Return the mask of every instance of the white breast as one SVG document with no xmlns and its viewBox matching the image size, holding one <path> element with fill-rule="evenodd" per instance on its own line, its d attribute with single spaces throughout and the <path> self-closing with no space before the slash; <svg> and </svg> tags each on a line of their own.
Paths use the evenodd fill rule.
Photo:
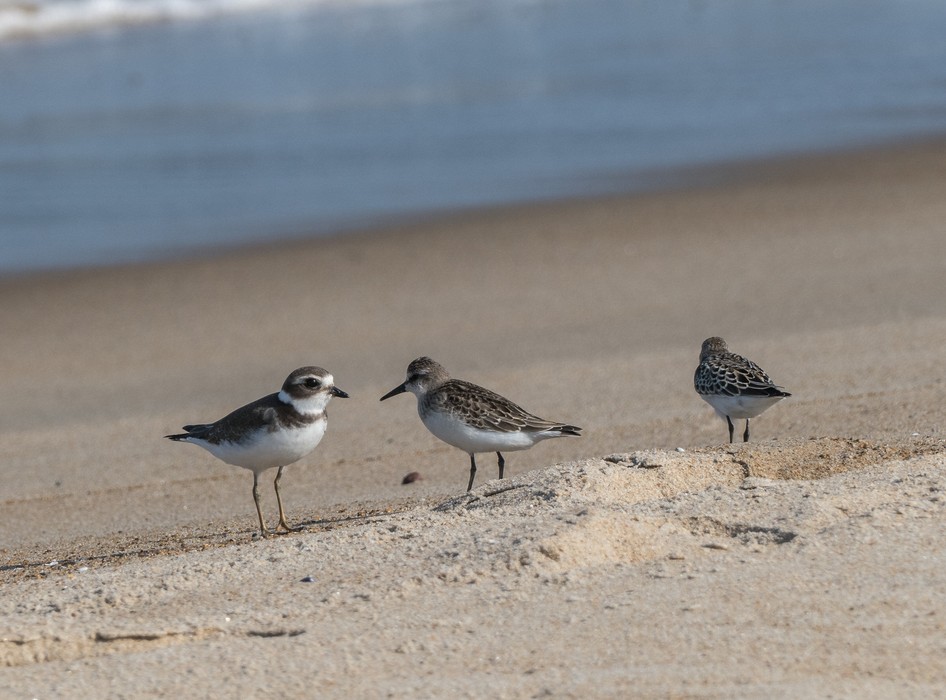
<svg viewBox="0 0 946 700">
<path fill-rule="evenodd" d="M 540 433 L 486 431 L 474 428 L 446 413 L 430 412 L 425 415 L 421 413 L 421 419 L 430 432 L 441 440 L 468 453 L 477 453 L 499 451 L 511 451 L 527 449 L 542 439 L 553 436 Z"/>
<path fill-rule="evenodd" d="M 785 397 L 747 396 L 701 395 L 703 399 L 713 407 L 721 418 L 728 416 L 733 419 L 752 419 Z"/>
<path fill-rule="evenodd" d="M 282 429 L 271 432 L 262 429 L 241 443 L 224 442 L 219 444 L 214 444 L 195 438 L 189 438 L 188 441 L 201 446 L 226 463 L 252 470 L 258 474 L 270 468 L 288 465 L 297 461 L 311 452 L 319 444 L 326 430 L 327 420 L 323 418 L 310 424 L 290 429 Z"/>
</svg>

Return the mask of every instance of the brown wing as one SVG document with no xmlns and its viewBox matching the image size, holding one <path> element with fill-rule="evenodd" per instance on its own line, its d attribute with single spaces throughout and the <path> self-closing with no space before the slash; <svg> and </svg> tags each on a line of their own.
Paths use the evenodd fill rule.
<svg viewBox="0 0 946 700">
<path fill-rule="evenodd" d="M 279 400 L 277 394 L 271 394 L 235 410 L 226 416 L 211 424 L 196 425 L 183 427 L 189 435 L 205 440 L 213 444 L 219 444 L 223 442 L 238 443 L 250 433 L 263 428 L 271 430 L 276 428 L 278 421 L 277 407 L 285 406 Z"/>
<path fill-rule="evenodd" d="M 694 384 L 697 392 L 701 394 L 758 396 L 785 396 L 785 392 L 774 384 L 766 373 L 755 363 L 739 355 L 732 353 L 725 353 L 706 358 L 697 368 L 694 378 Z"/>
<path fill-rule="evenodd" d="M 558 430 L 575 434 L 580 428 L 540 418 L 528 412 L 515 403 L 496 393 L 477 385 L 460 380 L 450 380 L 427 396 L 432 407 L 462 415 L 467 423 L 478 429 L 493 430 L 506 432 Z"/>
</svg>

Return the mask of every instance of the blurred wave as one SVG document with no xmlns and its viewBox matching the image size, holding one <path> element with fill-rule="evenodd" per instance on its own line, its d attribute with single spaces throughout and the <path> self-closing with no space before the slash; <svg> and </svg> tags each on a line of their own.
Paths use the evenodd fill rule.
<svg viewBox="0 0 946 700">
<path fill-rule="evenodd" d="M 40 38 L 44 36 L 112 29 L 163 22 L 200 20 L 260 11 L 296 11 L 308 7 L 324 5 L 373 5 L 417 1 L 413 0 L 0 0 L 0 40 L 13 39 Z"/>
<path fill-rule="evenodd" d="M 90 31 L 37 34 L 35 39 L 0 41 L 0 273 L 153 259 L 251 242 L 332 234 L 401 217 L 506 203 L 678 186 L 693 168 L 780 155 L 859 146 L 946 133 L 946 3 L 941 0 L 660 0 L 40 0 L 0 1 L 0 15 L 35 11 L 32 28 L 85 25 Z"/>
</svg>

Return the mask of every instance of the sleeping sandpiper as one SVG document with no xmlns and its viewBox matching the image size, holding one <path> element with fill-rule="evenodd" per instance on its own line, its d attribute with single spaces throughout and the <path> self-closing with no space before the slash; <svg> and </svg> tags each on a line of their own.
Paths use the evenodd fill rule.
<svg viewBox="0 0 946 700">
<path fill-rule="evenodd" d="M 270 533 L 265 524 L 259 501 L 258 477 L 267 469 L 278 468 L 274 484 L 279 513 L 279 527 L 292 531 L 286 520 L 280 495 L 279 486 L 284 467 L 297 461 L 314 450 L 324 435 L 327 426 L 326 407 L 332 397 L 348 398 L 348 394 L 334 386 L 334 377 L 323 368 L 308 366 L 294 370 L 287 378 L 278 393 L 268 395 L 242 407 L 213 423 L 183 426 L 185 433 L 165 436 L 171 440 L 189 442 L 200 446 L 226 463 L 251 470 L 254 476 L 253 495 L 259 519 L 261 535 L 266 538 Z"/>
<path fill-rule="evenodd" d="M 746 419 L 746 424 L 743 441 L 749 442 L 749 421 L 782 399 L 792 395 L 775 385 L 768 376 L 758 365 L 742 356 L 729 352 L 726 342 L 721 337 L 712 337 L 705 340 L 702 345 L 699 364 L 694 375 L 694 386 L 700 397 L 712 406 L 720 417 L 726 420 L 729 432 L 729 443 L 733 442 L 734 426 L 731 419 Z"/>
<path fill-rule="evenodd" d="M 416 395 L 419 415 L 427 429 L 441 440 L 468 453 L 470 457 L 470 477 L 467 491 L 471 491 L 476 471 L 475 454 L 495 451 L 498 457 L 499 479 L 503 478 L 505 461 L 500 451 L 526 450 L 544 439 L 567 436 L 580 436 L 581 427 L 545 420 L 529 413 L 508 399 L 475 384 L 451 378 L 442 366 L 428 357 L 419 357 L 409 364 L 405 382 L 381 397 L 381 401 L 409 390 Z"/>
</svg>

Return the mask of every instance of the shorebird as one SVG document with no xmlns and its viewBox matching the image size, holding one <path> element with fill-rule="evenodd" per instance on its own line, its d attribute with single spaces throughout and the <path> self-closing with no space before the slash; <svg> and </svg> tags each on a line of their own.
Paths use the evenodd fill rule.
<svg viewBox="0 0 946 700">
<path fill-rule="evenodd" d="M 504 478 L 504 458 L 501 451 L 525 450 L 545 439 L 567 436 L 579 436 L 582 428 L 539 418 L 502 396 L 475 384 L 451 378 L 441 365 L 428 357 L 420 357 L 411 362 L 407 369 L 406 380 L 382 397 L 381 401 L 407 391 L 416 395 L 419 416 L 429 431 L 439 439 L 466 452 L 470 457 L 470 475 L 467 491 L 471 491 L 476 471 L 475 453 L 496 452 L 498 458 L 499 478 Z"/>
<path fill-rule="evenodd" d="M 704 341 L 701 348 L 700 361 L 694 376 L 694 386 L 700 397 L 712 406 L 720 417 L 726 420 L 729 432 L 729 443 L 733 442 L 734 427 L 732 419 L 746 419 L 743 441 L 749 442 L 749 420 L 757 416 L 782 399 L 792 395 L 773 383 L 766 373 L 755 363 L 740 355 L 729 352 L 726 342 L 721 337 L 711 337 Z"/>
<path fill-rule="evenodd" d="M 278 393 L 271 394 L 237 409 L 214 423 L 186 425 L 182 434 L 166 435 L 168 439 L 196 444 L 226 463 L 253 471 L 253 496 L 259 519 L 261 535 L 266 538 L 271 533 L 266 527 L 260 506 L 258 482 L 260 474 L 271 468 L 278 468 L 274 484 L 279 513 L 278 531 L 280 526 L 288 532 L 294 530 L 287 523 L 280 495 L 279 486 L 284 467 L 297 461 L 314 450 L 324 435 L 327 426 L 326 407 L 333 396 L 348 398 L 348 394 L 335 386 L 333 376 L 321 367 L 308 366 L 294 370 L 286 379 Z"/>
</svg>

